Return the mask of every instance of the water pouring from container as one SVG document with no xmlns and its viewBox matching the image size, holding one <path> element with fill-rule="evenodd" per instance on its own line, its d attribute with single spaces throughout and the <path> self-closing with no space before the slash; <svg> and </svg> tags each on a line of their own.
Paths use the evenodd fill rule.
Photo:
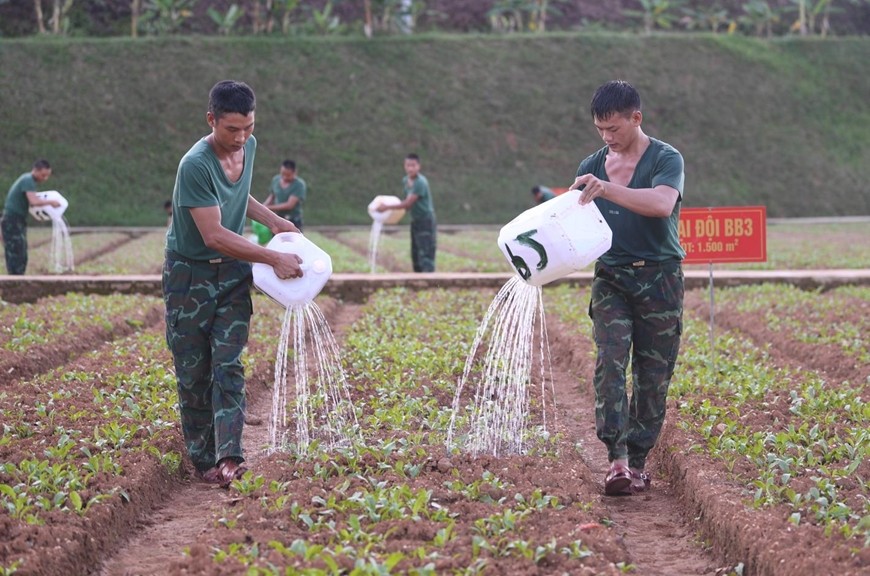
<svg viewBox="0 0 870 576">
<path fill-rule="evenodd" d="M 371 273 L 375 273 L 376 269 L 378 245 L 384 224 L 397 224 L 405 214 L 405 209 L 397 209 L 380 212 L 376 209 L 382 205 L 393 205 L 401 202 L 398 197 L 381 195 L 374 198 L 369 204 L 367 208 L 368 213 L 373 220 L 369 242 L 369 264 Z"/>
<path fill-rule="evenodd" d="M 579 191 L 572 191 L 524 212 L 502 228 L 498 237 L 498 245 L 517 274 L 508 281 L 497 294 L 478 329 L 455 394 L 447 441 L 448 450 L 457 447 L 473 455 L 488 454 L 495 456 L 525 453 L 533 433 L 529 428 L 533 378 L 537 378 L 541 389 L 534 405 L 540 407 L 538 437 L 547 438 L 547 407 L 555 404 L 549 346 L 541 286 L 586 267 L 610 248 L 613 234 L 595 204 L 579 205 Z M 468 383 L 475 384 L 472 398 L 462 397 Z M 485 342 L 482 367 L 476 359 Z"/>
<path fill-rule="evenodd" d="M 59 191 L 52 191 L 37 192 L 38 199 L 45 201 L 56 201 L 59 205 L 44 204 L 30 207 L 29 211 L 34 218 L 40 221 L 51 221 L 52 225 L 51 258 L 52 272 L 61 273 L 74 270 L 74 261 L 72 245 L 68 225 L 63 215 L 68 206 L 68 202 Z"/>
<path fill-rule="evenodd" d="M 312 441 L 317 439 L 326 449 L 350 444 L 358 433 L 358 425 L 338 347 L 327 321 L 314 299 L 320 292 L 333 272 L 330 256 L 299 233 L 280 233 L 273 238 L 265 247 L 281 252 L 295 254 L 301 258 L 302 277 L 283 280 L 278 278 L 270 265 L 258 263 L 253 264 L 254 285 L 272 299 L 286 309 L 276 355 L 272 409 L 269 428 L 270 452 L 295 448 L 298 453 L 306 453 Z M 295 383 L 295 444 L 289 427 L 288 402 L 288 378 L 291 372 Z M 292 371 L 288 372 L 288 353 L 293 355 Z"/>
</svg>

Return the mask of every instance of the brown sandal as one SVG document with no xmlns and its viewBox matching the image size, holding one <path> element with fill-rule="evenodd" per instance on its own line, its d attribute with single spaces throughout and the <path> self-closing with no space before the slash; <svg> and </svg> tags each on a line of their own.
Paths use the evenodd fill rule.
<svg viewBox="0 0 870 576">
<path fill-rule="evenodd" d="M 234 480 L 241 479 L 245 472 L 247 472 L 247 468 L 243 465 L 229 458 L 224 458 L 216 467 L 217 473 L 221 487 L 228 488 Z"/>
<path fill-rule="evenodd" d="M 203 471 L 195 470 L 194 475 L 197 479 L 203 482 L 210 484 L 219 484 L 221 481 L 220 476 L 220 472 L 216 466 Z"/>
<path fill-rule="evenodd" d="M 604 490 L 606 495 L 613 496 L 631 494 L 632 477 L 629 468 L 625 465 L 613 463 L 611 466 L 605 478 Z"/>
</svg>

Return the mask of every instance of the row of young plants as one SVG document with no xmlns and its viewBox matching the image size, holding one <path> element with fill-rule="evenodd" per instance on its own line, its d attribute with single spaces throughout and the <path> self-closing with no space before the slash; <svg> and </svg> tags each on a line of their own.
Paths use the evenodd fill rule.
<svg viewBox="0 0 870 576">
<path fill-rule="evenodd" d="M 696 450 L 717 460 L 738 486 L 744 486 L 745 503 L 768 514 L 782 515 L 783 531 L 798 530 L 805 525 L 822 526 L 831 546 L 841 546 L 853 553 L 870 545 L 870 486 L 868 482 L 870 443 L 870 405 L 866 400 L 868 382 L 827 382 L 816 372 L 772 363 L 764 342 L 755 342 L 734 330 L 717 334 L 711 351 L 709 326 L 705 318 L 684 314 L 683 337 L 679 360 L 669 394 L 677 410 L 676 423 L 695 442 L 691 445 L 671 448 Z M 792 288 L 756 286 L 718 290 L 718 302 L 735 301 L 759 314 L 761 321 L 786 321 L 790 307 L 798 306 L 817 312 L 820 317 L 829 317 L 832 311 L 847 323 L 848 308 L 842 311 L 843 300 L 870 302 L 866 288 L 843 288 L 828 294 L 804 293 Z M 564 320 L 584 326 L 591 336 L 591 323 L 585 308 L 576 302 L 588 302 L 588 288 L 580 291 L 562 287 L 545 292 L 545 306 Z M 792 324 L 780 326 L 797 340 L 809 333 L 826 334 L 822 326 Z M 867 357 L 867 342 L 863 339 L 855 359 Z"/>
<path fill-rule="evenodd" d="M 870 286 L 843 286 L 823 294 L 818 291 L 803 290 L 791 285 L 766 285 L 737 287 L 724 291 L 715 296 L 718 304 L 724 307 L 731 307 L 741 313 L 753 315 L 760 320 L 771 330 L 791 334 L 796 341 L 807 344 L 823 344 L 837 347 L 855 362 L 865 364 L 870 363 L 870 348 L 867 343 L 870 332 Z"/>
<path fill-rule="evenodd" d="M 116 249 L 110 251 L 87 260 L 76 268 L 76 273 L 81 274 L 106 275 L 135 275 L 160 274 L 162 267 L 165 250 L 166 234 L 165 230 L 160 229 L 156 231 L 143 234 L 125 242 Z"/>
<path fill-rule="evenodd" d="M 90 232 L 70 235 L 74 260 L 77 264 L 75 272 L 79 273 L 78 264 L 85 262 L 94 255 L 107 251 L 112 252 L 116 251 L 116 247 L 128 241 L 129 235 L 124 233 L 112 232 Z M 51 248 L 51 227 L 47 229 L 47 239 L 43 242 L 40 237 L 46 235 L 46 229 L 42 227 L 37 229 L 43 233 L 36 235 L 38 238 L 28 238 L 31 245 L 36 244 L 28 252 L 28 273 L 35 274 L 55 274 Z M 29 232 L 27 236 L 35 236 Z"/>
<path fill-rule="evenodd" d="M 182 462 L 177 419 L 175 381 L 162 332 L 156 326 L 115 342 L 109 342 L 76 360 L 75 365 L 63 365 L 29 380 L 16 382 L 0 391 L 0 419 L 3 433 L 0 442 L 0 520 L 8 529 L 9 539 L 0 550 L 0 568 L 8 575 L 17 570 L 35 574 L 46 569 L 46 562 L 63 565 L 63 553 L 50 557 L 29 542 L 64 541 L 83 542 L 82 546 L 93 546 L 93 540 L 108 537 L 89 533 L 94 525 L 118 515 L 103 508 L 119 509 L 141 497 L 142 479 L 131 471 L 154 466 L 167 478 L 177 473 Z M 97 555 L 98 549 L 66 551 L 72 554 Z M 73 317 L 85 322 L 88 313 L 81 311 Z M 141 304 L 141 297 L 125 297 Z"/>
<path fill-rule="evenodd" d="M 112 332 L 119 323 L 134 328 L 141 327 L 146 320 L 148 312 L 158 306 L 158 300 L 152 297 L 115 295 L 103 296 L 69 293 L 64 295 L 45 298 L 34 303 L 12 304 L 0 302 L 0 348 L 15 355 L 9 362 L 22 363 L 40 347 L 52 348 L 74 344 L 78 335 L 85 335 L 93 331 Z"/>
<path fill-rule="evenodd" d="M 305 231 L 305 236 L 316 245 L 330 255 L 334 273 L 366 273 L 371 269 L 366 254 L 351 247 L 327 235 L 314 231 Z M 381 267 L 378 271 L 382 272 L 384 271 Z"/>
<path fill-rule="evenodd" d="M 556 443 L 541 447 L 535 455 L 502 459 L 473 458 L 445 449 L 453 393 L 479 322 L 492 295 L 479 292 L 435 290 L 415 293 L 399 289 L 378 292 L 371 298 L 343 339 L 342 351 L 363 440 L 345 449 L 331 450 L 315 445 L 303 456 L 285 453 L 273 454 L 257 476 L 250 472 L 231 486 L 242 498 L 215 518 L 214 526 L 193 545 L 180 569 L 189 574 L 366 574 L 507 573 L 515 570 L 591 574 L 615 574 L 629 566 L 614 536 L 601 526 L 593 492 L 557 460 Z M 566 474 L 557 482 L 537 485 L 534 470 Z M 588 535 L 578 529 L 583 525 L 601 528 Z"/>
<path fill-rule="evenodd" d="M 823 526 L 827 535 L 840 533 L 851 547 L 870 546 L 870 485 L 867 480 L 867 457 L 870 452 L 870 435 L 866 426 L 870 418 L 870 405 L 862 399 L 863 386 L 853 388 L 846 383 L 826 383 L 817 373 L 772 366 L 765 353 L 755 343 L 732 334 L 717 339 L 715 351 L 711 352 L 702 322 L 690 318 L 687 323 L 686 349 L 682 356 L 682 375 L 675 380 L 673 390 L 679 406 L 681 427 L 700 436 L 701 442 L 692 449 L 704 451 L 717 459 L 738 478 L 747 480 L 752 489 L 747 495 L 753 506 L 763 508 L 785 505 L 791 510 L 787 520 L 796 526 L 806 523 Z M 777 415 L 747 425 L 748 413 Z M 750 464 L 746 471 L 737 464 Z"/>
</svg>

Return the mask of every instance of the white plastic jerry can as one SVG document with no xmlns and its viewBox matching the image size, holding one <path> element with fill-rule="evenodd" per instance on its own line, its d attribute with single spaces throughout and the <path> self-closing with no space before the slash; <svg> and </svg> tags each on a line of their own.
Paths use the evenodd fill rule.
<svg viewBox="0 0 870 576">
<path fill-rule="evenodd" d="M 58 208 L 50 205 L 30 206 L 29 211 L 34 218 L 41 221 L 61 220 L 63 214 L 68 206 L 68 202 L 58 191 L 52 190 L 50 191 L 36 192 L 37 197 L 43 200 L 56 200 L 61 204 Z"/>
<path fill-rule="evenodd" d="M 406 211 L 402 209 L 389 210 L 383 212 L 379 212 L 375 209 L 382 204 L 391 205 L 400 203 L 401 201 L 397 196 L 379 195 L 374 198 L 369 204 L 367 209 L 369 214 L 373 221 L 385 224 L 397 224 L 402 218 Z"/>
<path fill-rule="evenodd" d="M 501 229 L 497 243 L 507 259 L 524 281 L 535 286 L 541 286 L 576 271 L 580 271 L 611 248 L 612 232 L 595 204 L 591 202 L 585 205 L 577 203 L 581 192 L 575 189 L 523 212 Z"/>
<path fill-rule="evenodd" d="M 332 265 L 330 256 L 300 233 L 292 232 L 279 233 L 271 239 L 265 248 L 284 253 L 294 253 L 302 259 L 301 267 L 303 272 L 302 278 L 279 279 L 270 265 L 262 263 L 254 263 L 252 269 L 254 285 L 268 296 L 285 307 L 302 306 L 313 300 L 320 292 L 332 274 Z"/>
</svg>

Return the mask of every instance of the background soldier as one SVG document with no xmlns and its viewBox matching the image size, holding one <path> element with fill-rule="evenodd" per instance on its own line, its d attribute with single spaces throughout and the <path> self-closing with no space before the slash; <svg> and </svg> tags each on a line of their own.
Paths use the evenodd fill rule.
<svg viewBox="0 0 870 576">
<path fill-rule="evenodd" d="M 421 166 L 418 154 L 411 153 L 407 155 L 404 161 L 404 168 L 406 175 L 403 179 L 404 200 L 398 204 L 378 206 L 377 211 L 382 212 L 388 210 L 401 209 L 410 210 L 411 218 L 411 253 L 414 272 L 434 272 L 437 240 L 437 227 L 432 198 L 427 178 L 419 172 Z"/>
<path fill-rule="evenodd" d="M 43 183 L 51 176 L 52 170 L 48 160 L 40 159 L 33 164 L 31 171 L 23 174 L 13 183 L 8 192 L 5 202 L 3 215 L 0 221 L 0 238 L 4 243 L 7 274 L 13 275 L 21 275 L 25 274 L 28 258 L 26 230 L 29 207 L 47 205 L 58 207 L 62 204 L 56 200 L 42 200 L 37 197 L 37 184 Z"/>
</svg>

